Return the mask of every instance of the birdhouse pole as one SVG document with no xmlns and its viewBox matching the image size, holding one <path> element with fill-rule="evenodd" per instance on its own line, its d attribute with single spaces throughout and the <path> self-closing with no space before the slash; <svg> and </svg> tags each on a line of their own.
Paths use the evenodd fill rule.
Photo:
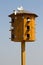
<svg viewBox="0 0 43 65">
<path fill-rule="evenodd" d="M 26 56 L 25 45 L 25 41 L 22 41 L 21 44 L 21 65 L 26 65 Z"/>
</svg>

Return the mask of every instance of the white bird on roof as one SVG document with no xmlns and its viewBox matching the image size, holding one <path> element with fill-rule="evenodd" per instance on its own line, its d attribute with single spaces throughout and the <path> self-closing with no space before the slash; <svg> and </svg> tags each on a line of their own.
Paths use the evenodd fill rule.
<svg viewBox="0 0 43 65">
<path fill-rule="evenodd" d="M 23 7 L 21 6 L 16 9 L 18 10 L 23 10 Z"/>
<path fill-rule="evenodd" d="M 14 9 L 13 11 L 16 16 L 17 13 L 16 9 L 15 11 Z"/>
</svg>

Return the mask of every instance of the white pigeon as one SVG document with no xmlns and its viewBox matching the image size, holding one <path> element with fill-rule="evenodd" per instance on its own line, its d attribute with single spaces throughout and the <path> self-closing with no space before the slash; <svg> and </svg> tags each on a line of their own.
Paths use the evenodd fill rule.
<svg viewBox="0 0 43 65">
<path fill-rule="evenodd" d="M 21 6 L 16 9 L 18 10 L 23 10 L 23 7 Z"/>
<path fill-rule="evenodd" d="M 16 9 L 15 11 L 14 9 L 13 11 L 16 16 L 17 13 Z"/>
</svg>

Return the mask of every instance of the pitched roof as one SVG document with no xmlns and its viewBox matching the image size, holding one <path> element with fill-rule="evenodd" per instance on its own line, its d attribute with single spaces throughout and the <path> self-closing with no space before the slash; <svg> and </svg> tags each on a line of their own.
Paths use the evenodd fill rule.
<svg viewBox="0 0 43 65">
<path fill-rule="evenodd" d="M 13 13 L 8 16 L 11 17 L 13 15 L 19 14 L 23 14 L 34 15 L 36 17 L 37 17 L 39 16 L 34 13 L 32 13 L 23 9 L 20 10 L 19 8 L 17 11 L 13 10 Z"/>
</svg>

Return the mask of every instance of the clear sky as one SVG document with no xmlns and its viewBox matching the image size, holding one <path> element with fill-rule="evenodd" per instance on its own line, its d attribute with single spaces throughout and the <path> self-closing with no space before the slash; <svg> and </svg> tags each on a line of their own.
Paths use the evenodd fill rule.
<svg viewBox="0 0 43 65">
<path fill-rule="evenodd" d="M 25 9 L 31 12 L 33 12 L 37 14 L 39 16 L 36 20 L 36 41 L 34 42 L 30 42 L 32 43 L 28 42 L 28 44 L 26 41 L 26 65 L 43 65 L 43 0 L 0 0 L 0 65 L 21 65 L 21 51 L 20 53 L 21 49 L 21 43 L 19 42 L 17 43 L 10 41 L 9 37 L 10 39 L 10 32 L 9 31 L 10 27 L 10 23 L 8 22 L 10 22 L 10 18 L 7 16 L 12 13 L 14 9 L 15 9 L 19 6 L 22 5 L 24 8 Z"/>
</svg>

